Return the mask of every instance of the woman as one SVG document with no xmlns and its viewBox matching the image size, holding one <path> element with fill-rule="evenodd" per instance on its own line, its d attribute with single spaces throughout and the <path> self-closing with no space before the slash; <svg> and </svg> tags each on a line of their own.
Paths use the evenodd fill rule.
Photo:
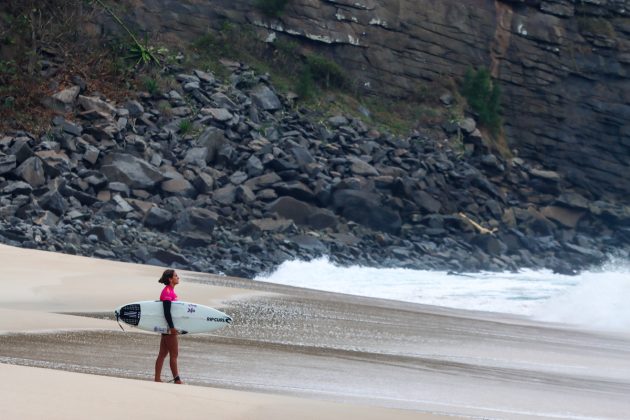
<svg viewBox="0 0 630 420">
<path fill-rule="evenodd" d="M 167 355 L 170 355 L 170 368 L 176 384 L 182 384 L 178 372 L 177 362 L 178 352 L 178 340 L 177 336 L 178 332 L 174 326 L 171 314 L 171 302 L 178 300 L 174 290 L 175 286 L 179 283 L 179 277 L 175 271 L 176 270 L 168 269 L 163 272 L 159 282 L 165 285 L 159 300 L 163 302 L 164 314 L 169 328 L 168 333 L 162 334 L 161 339 L 159 352 L 155 364 L 155 382 L 161 382 L 161 373 L 164 361 Z"/>
</svg>

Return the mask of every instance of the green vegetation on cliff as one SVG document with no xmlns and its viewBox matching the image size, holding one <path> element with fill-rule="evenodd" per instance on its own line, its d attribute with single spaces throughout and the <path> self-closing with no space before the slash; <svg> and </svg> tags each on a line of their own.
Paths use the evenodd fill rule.
<svg viewBox="0 0 630 420">
<path fill-rule="evenodd" d="M 171 52 L 148 32 L 143 32 L 126 21 L 120 4 L 109 0 L 50 0 L 46 2 L 9 0 L 0 9 L 0 129 L 19 128 L 34 131 L 45 131 L 53 113 L 41 104 L 41 99 L 82 79 L 82 83 L 114 100 L 123 99 L 138 89 L 156 97 L 172 88 L 163 73 L 164 68 L 203 68 L 222 78 L 229 76 L 224 59 L 245 63 L 258 74 L 268 74 L 277 89 L 293 98 L 297 95 L 296 105 L 321 114 L 323 119 L 328 115 L 340 114 L 352 115 L 380 128 L 401 135 L 419 127 L 436 126 L 452 117 L 452 112 L 444 108 L 438 100 L 440 93 L 451 88 L 436 84 L 415 86 L 411 98 L 397 100 L 361 94 L 362 90 L 344 69 L 323 51 L 297 42 L 286 36 L 281 36 L 272 42 L 263 42 L 255 28 L 245 25 L 237 26 L 226 20 L 220 29 L 207 33 L 196 41 Z M 99 29 L 93 24 L 97 15 L 114 22 L 118 29 L 106 37 L 98 35 Z M 257 5 L 279 13 L 288 1 L 261 1 Z M 53 16 L 55 20 L 45 20 L 43 16 Z M 91 27 L 91 37 L 83 33 Z"/>
<path fill-rule="evenodd" d="M 497 83 L 493 83 L 489 70 L 485 68 L 481 68 L 475 71 L 469 68 L 465 75 L 462 86 L 462 93 L 471 108 L 478 116 L 479 121 L 496 135 L 500 132 L 501 125 L 500 108 L 500 99 L 501 93 L 500 88 Z"/>
</svg>

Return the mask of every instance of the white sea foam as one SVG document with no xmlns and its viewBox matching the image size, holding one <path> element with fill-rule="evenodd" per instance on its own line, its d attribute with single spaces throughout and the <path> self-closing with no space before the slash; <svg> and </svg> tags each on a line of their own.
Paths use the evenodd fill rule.
<svg viewBox="0 0 630 420">
<path fill-rule="evenodd" d="M 593 327 L 597 329 L 629 331 L 630 327 L 630 267 L 626 261 L 622 264 L 609 263 L 603 266 L 600 270 L 585 272 L 576 277 L 576 285 L 568 289 L 564 292 L 551 297 L 536 307 L 531 314 L 536 319 L 547 321 L 578 324 Z"/>
<path fill-rule="evenodd" d="M 578 276 L 558 275 L 546 270 L 537 271 L 526 270 L 516 273 L 470 273 L 454 275 L 444 272 L 404 269 L 359 267 L 361 266 L 341 267 L 331 263 L 326 257 L 309 261 L 291 261 L 283 263 L 276 271 L 266 276 L 259 276 L 256 280 L 328 291 L 434 305 L 446 307 L 523 315 L 545 321 L 577 324 L 598 329 L 627 329 L 630 325 L 630 306 L 625 301 L 630 294 L 630 268 L 627 263 L 610 263 L 597 272 L 585 272 Z"/>
</svg>

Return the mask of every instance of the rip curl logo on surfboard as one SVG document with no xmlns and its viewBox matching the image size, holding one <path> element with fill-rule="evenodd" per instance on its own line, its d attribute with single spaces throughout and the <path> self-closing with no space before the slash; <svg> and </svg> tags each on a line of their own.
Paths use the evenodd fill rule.
<svg viewBox="0 0 630 420">
<path fill-rule="evenodd" d="M 213 322 L 218 322 L 231 323 L 232 319 L 228 317 L 223 318 L 217 317 L 208 317 L 207 316 L 206 321 Z"/>
</svg>

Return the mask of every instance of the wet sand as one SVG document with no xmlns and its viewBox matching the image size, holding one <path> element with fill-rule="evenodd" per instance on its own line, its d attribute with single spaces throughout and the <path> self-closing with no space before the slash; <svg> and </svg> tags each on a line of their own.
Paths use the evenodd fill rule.
<svg viewBox="0 0 630 420">
<path fill-rule="evenodd" d="M 180 337 L 180 374 L 190 386 L 180 388 L 254 393 L 258 398 L 296 398 L 304 416 L 277 418 L 307 418 L 310 403 L 330 404 L 338 410 L 319 417 L 338 418 L 367 418 L 365 408 L 384 410 L 376 418 L 433 418 L 441 415 L 480 418 L 604 418 L 625 419 L 630 409 L 630 335 L 597 333 L 494 314 L 455 310 L 313 291 L 244 280 L 182 272 L 178 293 L 183 301 L 211 300 L 211 290 L 222 297 L 214 304 L 234 318 L 234 324 L 215 333 Z M 33 298 L 28 312 L 16 312 L 16 301 L 0 302 L 0 308 L 8 306 L 0 322 L 0 371 L 21 366 L 61 370 L 108 380 L 115 378 L 133 379 L 132 383 L 150 384 L 159 337 L 129 328 L 121 332 L 110 312 L 85 310 L 88 303 L 46 304 Z M 8 313 L 36 319 L 38 304 L 54 322 L 33 334 L 33 328 L 8 328 L 20 322 L 6 322 Z M 145 284 L 135 284 L 144 293 L 157 292 L 153 272 Z M 64 315 L 50 314 L 50 308 L 63 307 Z M 6 404 L 8 396 L 0 391 L 0 407 Z M 257 418 L 240 414 L 231 417 L 224 418 Z M 171 389 L 176 385 L 152 384 Z M 50 294 L 59 300 L 59 289 Z M 276 410 L 288 407 L 278 402 Z M 120 299 L 115 295 L 100 299 Z"/>
</svg>

